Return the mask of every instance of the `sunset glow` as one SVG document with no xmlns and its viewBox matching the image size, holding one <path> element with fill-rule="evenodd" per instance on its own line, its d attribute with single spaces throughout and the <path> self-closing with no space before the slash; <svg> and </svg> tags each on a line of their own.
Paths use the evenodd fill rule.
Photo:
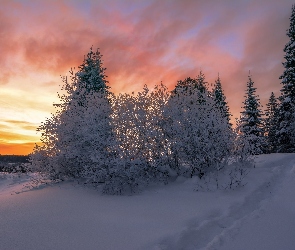
<svg viewBox="0 0 295 250">
<path fill-rule="evenodd" d="M 286 31 L 289 26 L 289 18 L 293 1 L 289 0 L 274 1 L 262 0 L 228 0 L 224 1 L 210 0 L 165 0 L 161 1 L 143 0 L 130 0 L 90 1 L 68 0 L 58 1 L 0 0 L 0 154 L 27 154 L 31 152 L 35 143 L 39 143 L 40 135 L 35 130 L 54 110 L 53 103 L 58 102 L 57 93 L 62 86 L 61 75 L 67 75 L 68 70 L 81 64 L 90 47 L 99 48 L 102 55 L 108 81 L 112 91 L 116 93 L 138 91 L 146 84 L 151 88 L 162 81 L 171 90 L 177 81 L 189 77 L 194 77 L 202 70 L 209 84 L 213 83 L 219 74 L 234 119 L 239 116 L 246 86 L 249 69 L 264 107 L 272 91 L 278 96 L 281 87 L 279 77 L 283 71 L 282 63 L 284 54 L 283 49 L 287 40 Z"/>
</svg>

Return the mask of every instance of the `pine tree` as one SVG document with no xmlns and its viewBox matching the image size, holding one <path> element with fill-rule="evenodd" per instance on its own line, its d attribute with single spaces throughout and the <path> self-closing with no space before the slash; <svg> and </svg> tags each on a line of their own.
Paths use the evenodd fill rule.
<svg viewBox="0 0 295 250">
<path fill-rule="evenodd" d="M 226 97 L 223 91 L 219 75 L 215 83 L 214 87 L 212 91 L 212 96 L 215 102 L 215 105 L 217 109 L 219 109 L 222 114 L 229 124 L 229 126 L 233 126 L 232 125 L 230 122 L 230 118 L 231 114 L 230 113 L 228 104 L 226 101 Z"/>
<path fill-rule="evenodd" d="M 285 69 L 283 73 L 280 77 L 282 86 L 280 99 L 279 116 L 279 125 L 277 133 L 278 137 L 279 145 L 278 152 L 295 152 L 295 146 L 292 142 L 294 136 L 293 129 L 293 125 L 295 118 L 295 62 L 295 5 L 292 6 L 292 13 L 290 19 L 290 26 L 287 32 L 287 36 L 289 37 L 289 42 L 285 46 L 284 50 L 285 54 L 285 62 L 282 63 Z"/>
<path fill-rule="evenodd" d="M 250 146 L 250 153 L 253 155 L 262 153 L 264 149 L 265 145 L 263 135 L 263 124 L 261 106 L 259 101 L 259 97 L 256 94 L 256 89 L 252 80 L 251 76 L 249 74 L 248 78 L 246 94 L 243 108 L 243 111 L 241 112 L 241 116 L 238 122 L 238 127 L 237 125 L 239 131 L 245 138 L 248 142 Z"/>
<path fill-rule="evenodd" d="M 90 50 L 84 58 L 83 63 L 77 68 L 80 69 L 76 72 L 72 69 L 69 71 L 70 75 L 69 77 L 65 76 L 63 78 L 64 85 L 62 89 L 66 90 L 68 95 L 67 98 L 71 100 L 77 100 L 79 105 L 84 106 L 86 105 L 88 96 L 93 93 L 98 92 L 105 93 L 106 96 L 109 93 L 108 88 L 109 90 L 108 82 L 106 79 L 105 70 L 107 69 L 103 67 L 102 62 L 102 56 L 98 49 L 94 52 L 91 46 Z M 70 78 L 70 81 L 67 80 Z"/>
<path fill-rule="evenodd" d="M 207 90 L 207 82 L 205 80 L 205 76 L 201 70 L 199 73 L 199 74 L 196 79 L 196 83 L 195 87 L 200 91 L 198 92 L 205 93 Z"/>
<path fill-rule="evenodd" d="M 60 104 L 56 105 L 57 109 L 56 113 L 46 120 L 38 129 L 42 133 L 41 137 L 42 145 L 35 148 L 34 153 L 31 158 L 33 165 L 43 172 L 50 174 L 52 178 L 75 177 L 79 177 L 83 176 L 92 180 L 92 181 L 101 179 L 102 173 L 106 170 L 112 159 L 112 147 L 114 143 L 114 138 L 110 121 L 111 108 L 109 98 L 110 93 L 108 92 L 105 78 L 104 69 L 101 63 L 101 56 L 98 51 L 94 53 L 91 48 L 79 69 L 77 73 L 70 71 L 70 81 L 67 77 L 63 77 L 64 84 L 62 89 L 67 92 L 60 96 Z"/>
<path fill-rule="evenodd" d="M 84 59 L 83 63 L 79 66 L 79 71 L 75 74 L 77 85 L 77 91 L 86 89 L 88 93 L 89 92 L 107 91 L 108 88 L 109 90 L 109 86 L 107 86 L 108 81 L 106 79 L 105 70 L 107 69 L 102 66 L 102 56 L 98 49 L 94 52 L 92 47 L 91 46 L 90 50 Z"/>
<path fill-rule="evenodd" d="M 267 109 L 265 111 L 264 128 L 264 129 L 268 151 L 268 153 L 273 153 L 277 151 L 277 137 L 276 132 L 277 134 L 278 118 L 278 102 L 273 92 L 272 92 L 268 102 L 266 105 Z"/>
</svg>

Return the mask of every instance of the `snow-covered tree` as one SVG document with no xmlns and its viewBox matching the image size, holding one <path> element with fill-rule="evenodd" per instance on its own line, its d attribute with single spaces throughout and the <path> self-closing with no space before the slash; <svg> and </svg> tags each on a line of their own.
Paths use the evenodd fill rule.
<svg viewBox="0 0 295 250">
<path fill-rule="evenodd" d="M 46 120 L 38 129 L 41 133 L 42 146 L 36 146 L 31 158 L 33 164 L 39 171 L 49 173 L 53 178 L 76 177 L 84 176 L 95 181 L 101 178 L 102 169 L 106 169 L 112 157 L 112 147 L 114 143 L 114 138 L 109 117 L 112 111 L 109 101 L 109 95 L 107 88 L 104 71 L 101 62 L 101 56 L 99 52 L 93 52 L 92 48 L 75 74 L 71 69 L 69 78 L 63 77 L 63 89 L 66 93 L 59 95 L 60 99 L 60 103 L 56 105 L 57 109 L 56 113 Z"/>
<path fill-rule="evenodd" d="M 207 91 L 207 82 L 206 82 L 204 73 L 201 71 L 200 71 L 196 78 L 196 86 L 195 86 L 199 91 L 199 92 L 203 93 Z"/>
<path fill-rule="evenodd" d="M 64 77 L 63 94 L 59 95 L 60 103 L 55 105 L 58 110 L 39 127 L 42 145 L 36 146 L 31 158 L 32 165 L 35 170 L 46 174 L 54 179 L 73 178 L 85 178 L 87 182 L 97 186 L 103 183 L 102 189 L 104 193 L 113 194 L 120 194 L 133 193 L 152 182 L 161 182 L 166 183 L 180 175 L 201 177 L 209 173 L 221 171 L 234 162 L 243 162 L 248 151 L 237 150 L 236 135 L 232 130 L 227 115 L 228 110 L 219 80 L 215 88 L 215 99 L 208 89 L 202 71 L 195 79 L 187 78 L 183 81 L 179 81 L 175 89 L 172 93 L 162 84 L 150 91 L 146 85 L 138 94 L 120 94 L 116 96 L 109 92 L 100 53 L 91 49 L 76 73 L 71 69 L 69 77 Z"/>
<path fill-rule="evenodd" d="M 179 80 L 175 88 L 172 92 L 173 95 L 180 93 L 184 91 L 191 91 L 195 88 L 199 90 L 198 92 L 201 94 L 207 92 L 207 83 L 205 80 L 205 76 L 201 70 L 196 78 L 191 78 L 189 77 L 184 80 Z"/>
<path fill-rule="evenodd" d="M 205 80 L 205 76 L 201 70 L 196 78 L 191 78 L 189 77 L 178 81 L 165 108 L 165 113 L 163 122 L 165 134 L 168 139 L 169 137 L 169 155 L 168 159 L 170 167 L 175 170 L 178 174 L 182 174 L 183 171 L 182 166 L 180 148 L 179 149 L 180 142 L 178 139 L 182 136 L 177 133 L 182 133 L 183 131 L 178 129 L 183 129 L 186 127 L 184 125 L 180 126 L 181 122 L 179 120 L 187 111 L 186 102 L 192 95 L 194 99 L 192 102 L 196 105 L 203 103 L 205 103 L 210 94 L 207 87 L 207 83 Z"/>
<path fill-rule="evenodd" d="M 169 93 L 164 85 L 156 86 L 152 92 L 145 85 L 143 91 L 136 93 L 138 95 L 120 94 L 116 97 L 113 108 L 114 111 L 112 117 L 115 130 L 121 153 L 123 158 L 135 159 L 140 159 L 151 165 L 155 166 L 155 161 L 159 160 L 163 153 L 164 142 L 163 133 L 161 126 L 162 122 L 162 115 L 164 107 L 166 104 L 170 94 Z"/>
<path fill-rule="evenodd" d="M 256 154 L 260 154 L 263 152 L 265 145 L 263 126 L 262 112 L 260 103 L 259 98 L 256 94 L 256 89 L 252 80 L 251 76 L 249 74 L 248 79 L 247 86 L 244 104 L 238 124 L 237 123 L 238 132 L 242 134 L 249 143 L 250 147 L 250 153 L 254 155 Z"/>
<path fill-rule="evenodd" d="M 292 125 L 295 119 L 294 115 L 295 105 L 295 5 L 292 6 L 292 13 L 290 19 L 290 26 L 287 32 L 287 36 L 289 37 L 289 42 L 285 46 L 284 50 L 285 54 L 285 62 L 282 63 L 285 69 L 283 73 L 280 77 L 282 85 L 280 100 L 279 115 L 279 127 L 277 133 L 279 145 L 278 148 L 278 152 L 295 152 L 295 146 L 292 142 L 292 137 L 295 136 L 292 132 Z"/>
<path fill-rule="evenodd" d="M 210 96 L 207 88 L 198 88 L 195 84 L 191 84 L 183 88 L 178 88 L 176 94 L 174 92 L 169 101 L 164 111 L 165 123 L 165 131 L 169 143 L 170 161 L 175 166 L 172 166 L 178 173 L 191 176 L 196 175 L 201 177 L 208 172 L 215 170 L 219 170 L 228 164 L 229 158 L 232 152 L 233 147 L 234 135 L 228 125 L 228 121 L 224 118 L 222 113 L 215 106 L 215 101 Z"/>
<path fill-rule="evenodd" d="M 231 114 L 230 113 L 228 104 L 226 101 L 226 97 L 224 93 L 219 75 L 216 81 L 215 82 L 212 92 L 212 96 L 215 102 L 215 104 L 216 108 L 220 110 L 220 111 L 228 122 L 230 126 L 232 125 L 230 122 L 230 118 Z"/>
<path fill-rule="evenodd" d="M 278 117 L 278 102 L 273 92 L 272 92 L 268 102 L 266 105 L 267 109 L 265 111 L 264 127 L 265 137 L 267 145 L 267 152 L 272 153 L 276 152 L 277 151 L 278 141 L 277 135 Z"/>
<path fill-rule="evenodd" d="M 105 72 L 106 68 L 103 67 L 102 62 L 102 56 L 98 49 L 94 52 L 91 46 L 89 53 L 84 57 L 84 59 L 83 63 L 79 66 L 79 70 L 78 71 L 75 75 L 75 81 L 77 84 L 77 91 L 82 90 L 87 90 L 87 92 L 97 92 L 102 90 L 105 91 L 110 88 L 107 86 L 108 80 L 107 82 Z"/>
</svg>

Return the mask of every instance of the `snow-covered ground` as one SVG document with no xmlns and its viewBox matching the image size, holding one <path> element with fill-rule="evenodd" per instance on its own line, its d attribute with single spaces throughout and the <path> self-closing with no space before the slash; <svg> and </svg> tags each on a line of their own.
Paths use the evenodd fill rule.
<svg viewBox="0 0 295 250">
<path fill-rule="evenodd" d="M 153 186 L 134 196 L 113 196 L 101 195 L 98 191 L 76 185 L 70 182 L 41 187 L 30 190 L 26 187 L 30 180 L 27 175 L 0 175 L 0 250 L 37 249 L 85 249 L 127 250 L 138 249 L 150 249 L 154 250 L 167 249 L 219 249 L 224 250 L 239 249 L 274 249 L 295 250 L 295 154 L 273 154 L 259 156 L 256 160 L 256 166 L 249 174 L 245 180 L 249 183 L 244 187 L 231 191 L 194 191 L 197 179 L 179 179 L 174 183 L 164 186 Z"/>
</svg>

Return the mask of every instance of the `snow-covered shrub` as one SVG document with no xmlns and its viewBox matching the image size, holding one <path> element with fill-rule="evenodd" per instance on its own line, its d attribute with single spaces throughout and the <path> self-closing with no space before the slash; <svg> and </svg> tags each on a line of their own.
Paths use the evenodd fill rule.
<svg viewBox="0 0 295 250">
<path fill-rule="evenodd" d="M 144 159 L 136 158 L 138 159 L 121 159 L 111 164 L 106 173 L 105 177 L 105 181 L 103 187 L 103 193 L 108 194 L 114 194 L 116 195 L 137 193 L 152 183 L 162 183 L 167 184 L 171 177 L 176 177 L 169 168 L 168 166 L 156 165 L 153 166 L 148 162 Z"/>
<path fill-rule="evenodd" d="M 171 169 L 167 159 L 168 151 L 167 140 L 163 128 L 163 112 L 169 98 L 170 94 L 165 86 L 161 84 L 157 86 L 151 91 L 145 86 L 143 90 L 135 95 L 121 94 L 116 97 L 112 100 L 112 104 L 113 112 L 111 116 L 112 120 L 112 126 L 116 136 L 117 142 L 116 151 L 117 161 L 113 163 L 106 173 L 106 180 L 103 189 L 103 193 L 114 194 L 120 194 L 133 193 L 138 191 L 151 183 L 156 182 L 166 183 L 170 180 L 176 178 L 177 173 Z"/>
<path fill-rule="evenodd" d="M 126 159 L 123 161 L 118 161 L 112 165 L 108 170 L 106 174 L 105 182 L 103 186 L 103 193 L 108 194 L 113 194 L 117 195 L 126 194 L 131 194 L 136 193 L 140 191 L 149 184 L 150 177 L 149 174 L 148 165 L 143 163 L 145 162 L 139 159 L 127 161 Z"/>
<path fill-rule="evenodd" d="M 242 166 L 237 165 L 233 165 L 223 169 L 220 171 L 214 171 L 207 174 L 202 178 L 197 181 L 195 189 L 197 191 L 208 191 L 225 190 L 229 190 L 227 189 L 233 190 L 239 187 L 245 186 L 247 183 L 245 179 L 249 173 L 249 169 Z"/>
<path fill-rule="evenodd" d="M 0 172 L 13 173 L 26 173 L 28 170 L 28 163 L 12 163 L 4 162 L 0 162 Z"/>
<path fill-rule="evenodd" d="M 251 170 L 251 168 L 255 167 L 254 162 L 254 156 L 251 154 L 253 145 L 250 143 L 251 139 L 246 138 L 244 134 L 234 133 L 232 138 L 232 142 L 233 148 L 229 151 L 229 155 L 225 165 L 223 164 L 218 166 L 212 171 L 210 171 L 200 178 L 197 182 L 196 191 L 210 191 L 231 189 L 232 190 L 243 186 L 247 184 L 245 179 Z"/>
<path fill-rule="evenodd" d="M 141 93 L 140 91 L 137 95 L 121 94 L 114 100 L 113 111 L 112 117 L 115 130 L 123 156 L 136 158 L 141 157 L 149 161 L 157 157 L 155 155 L 161 152 L 157 150 L 162 141 L 162 133 L 159 124 L 162 118 L 162 110 L 168 98 L 165 96 L 169 94 L 164 87 L 156 86 L 154 91 L 150 92 L 146 85 Z M 164 93 L 161 96 L 160 93 Z"/>
</svg>

